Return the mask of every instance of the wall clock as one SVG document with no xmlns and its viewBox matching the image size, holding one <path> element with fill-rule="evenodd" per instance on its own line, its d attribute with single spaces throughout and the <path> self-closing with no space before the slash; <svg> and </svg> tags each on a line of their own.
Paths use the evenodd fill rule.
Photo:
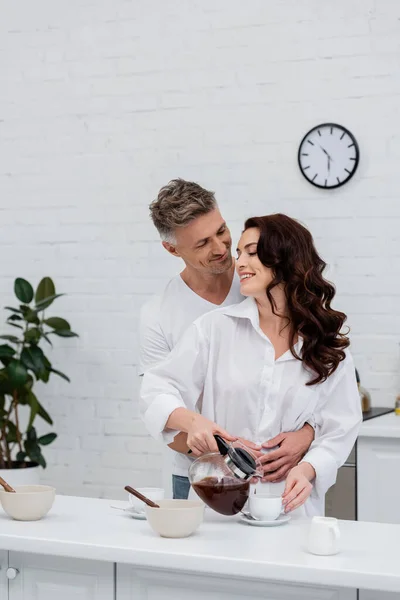
<svg viewBox="0 0 400 600">
<path fill-rule="evenodd" d="M 298 154 L 298 163 L 303 176 L 316 187 L 330 189 L 340 187 L 349 181 L 356 171 L 359 161 L 359 149 L 357 141 L 351 132 L 341 125 L 330 123 L 325 123 L 311 129 L 304 137 L 300 144 Z"/>
</svg>

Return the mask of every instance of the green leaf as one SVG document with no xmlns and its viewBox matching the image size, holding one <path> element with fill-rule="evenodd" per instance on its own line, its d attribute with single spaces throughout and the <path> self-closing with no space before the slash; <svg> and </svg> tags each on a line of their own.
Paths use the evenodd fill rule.
<svg viewBox="0 0 400 600">
<path fill-rule="evenodd" d="M 21 355 L 21 360 L 26 367 L 28 369 L 32 370 L 39 379 L 46 369 L 45 357 L 43 351 L 37 346 L 31 346 L 31 347 L 23 349 Z"/>
<path fill-rule="evenodd" d="M 2 344 L 1 346 L 0 344 L 0 358 L 3 357 L 8 357 L 10 358 L 14 356 L 15 354 L 15 350 L 10 346 L 6 344 Z"/>
<path fill-rule="evenodd" d="M 17 278 L 14 283 L 14 291 L 17 298 L 23 303 L 28 304 L 32 301 L 34 295 L 34 291 L 30 283 L 24 279 L 20 278 Z"/>
<path fill-rule="evenodd" d="M 55 330 L 49 333 L 49 335 L 52 334 L 54 334 L 60 337 L 66 337 L 64 338 L 73 337 L 79 337 L 78 334 L 68 330 L 63 330 L 59 329 L 61 330 Z"/>
<path fill-rule="evenodd" d="M 50 339 L 47 334 L 43 333 L 42 334 L 44 339 L 52 346 L 53 346 L 53 345 Z"/>
<path fill-rule="evenodd" d="M 50 372 L 56 374 L 68 382 L 70 382 L 70 380 L 68 376 L 61 372 L 55 369 L 51 368 L 50 367 Z"/>
<path fill-rule="evenodd" d="M 14 321 L 22 321 L 23 319 L 20 315 L 16 314 L 12 314 L 7 318 L 7 322 Z"/>
<path fill-rule="evenodd" d="M 14 343 L 20 343 L 20 339 L 15 336 L 9 335 L 0 335 L 0 339 L 2 339 L 13 342 Z"/>
<path fill-rule="evenodd" d="M 0 361 L 4 364 L 2 365 L 7 366 L 15 354 L 15 350 L 10 346 L 5 344 L 4 345 L 0 345 Z"/>
<path fill-rule="evenodd" d="M 27 428 L 28 430 L 28 438 L 29 436 L 29 431 L 34 430 L 32 426 L 35 418 L 38 413 L 39 409 L 39 403 L 37 399 L 37 398 L 33 392 L 30 392 L 28 396 L 28 401 L 30 405 L 31 409 L 30 416 Z"/>
<path fill-rule="evenodd" d="M 27 455 L 26 452 L 20 451 L 19 451 L 16 456 L 16 460 L 19 462 L 23 462 L 25 459 Z"/>
<path fill-rule="evenodd" d="M 16 313 L 22 314 L 22 311 L 19 309 L 18 309 L 11 307 L 8 306 L 4 307 L 5 309 L 13 312 Z"/>
<path fill-rule="evenodd" d="M 40 340 L 41 336 L 41 332 L 38 328 L 34 327 L 35 328 L 31 328 L 25 332 L 24 337 L 25 341 L 28 343 L 37 344 Z"/>
<path fill-rule="evenodd" d="M 32 442 L 36 442 L 37 438 L 36 429 L 33 427 L 28 427 L 27 430 L 27 439 Z"/>
<path fill-rule="evenodd" d="M 46 462 L 41 452 L 40 451 L 37 455 L 36 461 L 42 468 L 46 468 Z"/>
<path fill-rule="evenodd" d="M 38 415 L 49 424 L 52 425 L 53 423 L 53 422 L 50 416 L 41 404 L 39 403 Z"/>
<path fill-rule="evenodd" d="M 35 295 L 35 301 L 36 305 L 46 299 L 50 297 L 55 295 L 55 287 L 53 282 L 50 277 L 44 277 L 40 282 L 37 288 Z"/>
<path fill-rule="evenodd" d="M 31 309 L 30 309 L 26 312 L 25 316 L 25 320 L 29 323 L 39 324 L 40 322 L 36 311 Z"/>
<path fill-rule="evenodd" d="M 8 323 L 8 325 L 12 326 L 21 330 L 23 330 L 23 327 L 20 325 L 13 323 L 9 322 L 11 323 Z"/>
<path fill-rule="evenodd" d="M 15 388 L 19 388 L 23 386 L 27 381 L 28 373 L 26 368 L 24 364 L 22 364 L 20 360 L 12 359 L 8 365 L 7 370 L 10 382 Z"/>
<path fill-rule="evenodd" d="M 57 434 L 53 433 L 49 433 L 38 438 L 38 443 L 42 445 L 48 445 L 54 441 L 57 437 Z"/>
<path fill-rule="evenodd" d="M 28 392 L 29 391 L 32 389 L 34 382 L 34 381 L 33 377 L 29 374 L 28 373 L 28 378 L 26 384 L 25 383 L 25 388 Z"/>
<path fill-rule="evenodd" d="M 70 330 L 70 324 L 65 319 L 58 317 L 51 317 L 45 320 L 44 319 L 44 323 L 50 327 L 56 330 Z"/>
<path fill-rule="evenodd" d="M 35 441 L 26 440 L 24 444 L 25 450 L 29 457 L 31 461 L 36 462 L 44 468 L 46 467 L 46 463 L 43 456 L 41 452 L 40 446 L 38 444 L 35 438 Z"/>
<path fill-rule="evenodd" d="M 51 296 L 50 296 L 42 301 L 37 303 L 36 306 L 36 310 L 39 311 L 45 310 L 48 306 L 50 306 L 55 299 L 64 295 L 66 294 L 56 294 Z"/>
</svg>

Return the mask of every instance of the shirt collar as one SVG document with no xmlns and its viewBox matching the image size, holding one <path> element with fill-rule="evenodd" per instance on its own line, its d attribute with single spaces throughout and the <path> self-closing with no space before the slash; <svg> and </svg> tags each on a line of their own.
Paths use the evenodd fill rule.
<svg viewBox="0 0 400 600">
<path fill-rule="evenodd" d="M 221 311 L 226 315 L 238 318 L 242 318 L 250 320 L 251 323 L 254 328 L 268 339 L 261 331 L 259 325 L 259 317 L 257 305 L 255 299 L 251 297 L 249 297 L 237 304 L 228 306 Z M 298 340 L 294 347 L 294 349 L 300 357 L 303 344 L 303 340 L 302 336 L 298 335 Z M 276 362 L 281 362 L 295 358 L 290 351 L 288 351 L 280 357 Z"/>
</svg>

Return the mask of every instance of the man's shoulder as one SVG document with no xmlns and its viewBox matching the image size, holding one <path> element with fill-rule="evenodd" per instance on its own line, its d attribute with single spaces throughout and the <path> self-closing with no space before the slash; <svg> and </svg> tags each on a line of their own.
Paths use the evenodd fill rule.
<svg viewBox="0 0 400 600">
<path fill-rule="evenodd" d="M 152 296 L 143 303 L 140 313 L 140 317 L 142 321 L 157 321 L 164 312 L 165 315 L 165 309 L 168 313 L 169 308 L 175 304 L 177 296 L 179 295 L 179 275 L 170 279 L 162 292 Z"/>
</svg>

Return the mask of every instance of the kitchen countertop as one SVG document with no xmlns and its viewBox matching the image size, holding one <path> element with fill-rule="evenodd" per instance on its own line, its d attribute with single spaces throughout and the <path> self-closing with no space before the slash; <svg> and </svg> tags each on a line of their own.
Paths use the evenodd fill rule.
<svg viewBox="0 0 400 600">
<path fill-rule="evenodd" d="M 400 417 L 393 412 L 388 414 L 371 419 L 362 423 L 359 434 L 359 438 L 366 437 L 377 437 L 396 438 L 400 438 Z"/>
<path fill-rule="evenodd" d="M 105 561 L 158 569 L 239 577 L 288 583 L 303 583 L 400 592 L 400 572 L 398 561 L 400 525 L 340 521 L 343 551 L 335 556 L 325 557 L 313 556 L 304 550 L 309 524 L 306 520 L 293 518 L 289 523 L 278 527 L 258 528 L 238 523 L 236 517 L 223 517 L 206 509 L 206 520 L 194 535 L 185 539 L 163 539 L 152 532 L 146 521 L 135 520 L 127 514 L 111 508 L 112 501 L 79 497 L 57 496 L 52 510 L 44 520 L 33 522 L 19 522 L 11 520 L 0 510 L 0 549 Z"/>
</svg>

